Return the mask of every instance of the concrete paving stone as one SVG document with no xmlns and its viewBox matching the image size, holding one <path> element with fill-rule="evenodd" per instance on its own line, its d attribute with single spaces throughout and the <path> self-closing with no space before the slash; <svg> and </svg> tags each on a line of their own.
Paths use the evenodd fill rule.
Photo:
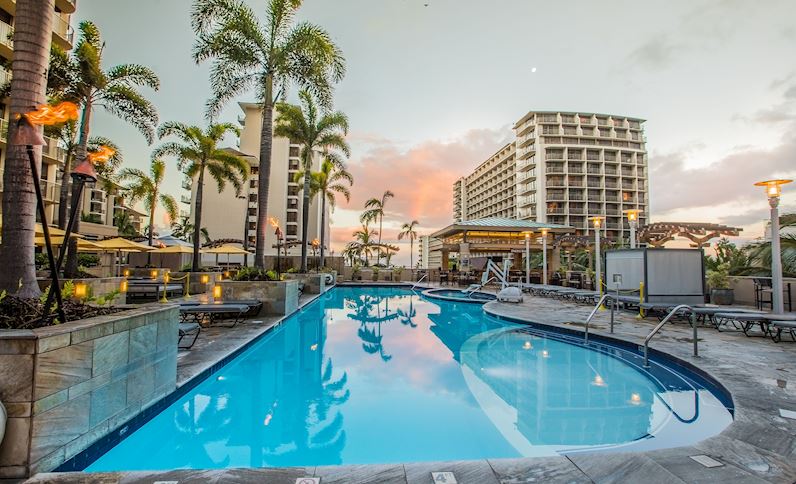
<svg viewBox="0 0 796 484">
<path fill-rule="evenodd" d="M 723 462 L 731 464 L 745 471 L 767 480 L 781 480 L 785 482 L 796 482 L 796 462 L 792 461 L 774 453 L 739 440 L 726 437 L 723 434 L 708 441 L 698 443 L 694 446 L 707 454 Z"/>
<path fill-rule="evenodd" d="M 623 484 L 627 483 L 664 484 L 685 483 L 688 482 L 680 479 L 650 458 L 641 454 L 617 453 L 592 453 L 571 455 L 567 456 L 585 475 L 593 481 L 600 484 L 608 484 L 612 483 Z"/>
<path fill-rule="evenodd" d="M 435 484 L 432 478 L 431 472 L 453 472 L 457 484 L 500 484 L 487 460 L 478 460 L 475 461 L 422 462 L 424 463 L 403 464 L 406 477 L 407 484 Z"/>
<path fill-rule="evenodd" d="M 315 477 L 321 477 L 322 484 L 406 484 L 407 482 L 403 465 L 358 465 L 336 466 L 320 466 L 315 469 Z"/>
<path fill-rule="evenodd" d="M 554 484 L 572 484 L 591 483 L 592 481 L 566 457 L 558 457 L 503 459 L 490 459 L 489 463 L 501 484 L 549 483 Z"/>
</svg>

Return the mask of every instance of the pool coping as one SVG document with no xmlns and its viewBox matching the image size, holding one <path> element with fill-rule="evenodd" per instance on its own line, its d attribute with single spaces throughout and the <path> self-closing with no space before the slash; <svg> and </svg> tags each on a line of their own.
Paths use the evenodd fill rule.
<svg viewBox="0 0 796 484">
<path fill-rule="evenodd" d="M 496 298 L 492 299 L 480 300 L 457 298 L 438 294 L 434 291 L 450 291 L 455 289 L 441 288 L 431 288 L 423 291 L 422 295 L 429 298 L 459 303 L 472 304 L 478 304 L 483 305 L 496 300 Z M 481 291 L 474 291 L 471 293 L 475 293 L 487 295 L 491 295 L 492 294 Z"/>
<path fill-rule="evenodd" d="M 533 457 L 514 459 L 488 459 L 442 463 L 426 462 L 399 464 L 217 470 L 218 475 L 231 477 L 246 474 L 250 479 L 241 482 L 261 482 L 262 478 L 281 477 L 276 482 L 294 482 L 296 477 L 321 476 L 324 483 L 327 477 L 336 482 L 415 482 L 409 478 L 421 468 L 427 477 L 430 470 L 460 470 L 464 472 L 485 472 L 483 479 L 469 482 L 498 482 L 503 479 L 531 476 L 535 479 L 574 478 L 573 482 L 603 482 L 627 482 L 630 477 L 662 477 L 665 482 L 692 482 L 683 475 L 706 482 L 724 482 L 729 478 L 747 478 L 743 482 L 793 482 L 796 477 L 796 432 L 782 437 L 789 430 L 774 429 L 770 422 L 760 422 L 760 408 L 748 409 L 745 400 L 749 395 L 740 396 L 732 389 L 738 382 L 730 382 L 669 352 L 651 348 L 656 356 L 663 355 L 708 376 L 730 392 L 735 412 L 733 422 L 718 435 L 691 446 L 636 452 L 582 454 L 577 456 Z M 61 473 L 37 474 L 31 482 L 49 482 L 62 479 L 66 482 L 82 482 L 86 477 L 123 479 L 127 482 L 149 482 L 177 477 L 181 480 L 202 479 L 206 470 L 173 470 L 156 472 L 87 473 L 76 471 Z M 304 301 L 296 311 L 282 317 L 269 328 L 185 382 L 182 386 L 163 399 L 172 398 L 168 405 L 204 380 L 292 316 L 324 294 L 320 294 Z M 493 311 L 496 306 L 509 308 L 515 305 L 491 301 L 483 306 L 487 314 L 510 321 L 559 329 L 566 333 L 576 334 L 584 332 L 561 323 L 540 323 L 528 317 L 521 317 Z M 720 456 L 722 467 L 707 469 L 687 458 L 696 454 Z M 608 334 L 594 326 L 589 335 L 627 346 L 638 346 L 638 342 Z M 368 284 L 362 283 L 336 284 L 340 287 L 431 287 L 435 286 L 385 282 Z M 796 395 L 789 389 L 787 404 L 796 406 Z M 757 469 L 763 463 L 765 471 Z M 374 481 L 374 476 L 385 476 Z M 793 423 L 779 419 L 788 425 Z"/>
</svg>

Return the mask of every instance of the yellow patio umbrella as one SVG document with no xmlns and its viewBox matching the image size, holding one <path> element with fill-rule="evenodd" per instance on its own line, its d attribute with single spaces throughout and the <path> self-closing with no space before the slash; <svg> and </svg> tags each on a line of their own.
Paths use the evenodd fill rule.
<svg viewBox="0 0 796 484">
<path fill-rule="evenodd" d="M 109 250 L 102 247 L 96 243 L 85 239 L 78 239 L 78 251 L 87 252 L 100 252 Z M 61 246 L 64 242 L 64 236 L 57 236 L 55 237 L 51 237 L 51 242 L 53 246 Z M 43 236 L 35 237 L 34 242 L 36 246 L 45 246 L 45 240 Z"/>
<path fill-rule="evenodd" d="M 129 252 L 146 252 L 156 249 L 153 247 L 139 243 L 120 237 L 95 242 L 100 246 L 112 251 Z"/>
<path fill-rule="evenodd" d="M 174 245 L 156 249 L 150 252 L 153 254 L 193 254 L 193 248 L 188 246 L 180 245 Z M 200 252 L 205 252 L 204 250 L 200 250 Z"/>
<path fill-rule="evenodd" d="M 239 247 L 229 244 L 225 244 L 218 247 L 203 250 L 203 253 L 210 254 L 216 254 L 216 263 L 218 266 L 218 254 L 227 254 L 227 265 L 229 265 L 229 255 L 251 255 L 251 253 Z"/>
<path fill-rule="evenodd" d="M 156 248 L 119 237 L 116 238 L 108 239 L 97 242 L 97 244 L 109 251 L 124 253 L 125 252 L 146 252 L 154 250 Z M 117 275 L 119 274 L 120 264 L 117 264 Z"/>
<path fill-rule="evenodd" d="M 65 235 L 65 231 L 53 226 L 49 226 L 49 232 L 51 237 L 62 237 Z M 35 237 L 43 237 L 44 235 L 43 228 L 41 223 L 35 223 L 35 231 L 34 233 Z M 82 237 L 82 235 L 73 233 L 69 237 Z M 0 224 L 0 229 L 2 228 L 2 224 Z"/>
</svg>

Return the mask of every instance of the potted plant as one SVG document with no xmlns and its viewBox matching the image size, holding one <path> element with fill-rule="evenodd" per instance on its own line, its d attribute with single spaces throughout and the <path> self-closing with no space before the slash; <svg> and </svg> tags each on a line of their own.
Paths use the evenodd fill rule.
<svg viewBox="0 0 796 484">
<path fill-rule="evenodd" d="M 586 275 L 586 281 L 583 281 L 589 285 L 590 290 L 596 290 L 595 272 L 591 269 L 587 268 L 585 275 Z"/>
<path fill-rule="evenodd" d="M 730 287 L 729 280 L 729 267 L 726 263 L 720 265 L 714 270 L 709 271 L 707 275 L 707 283 L 710 288 L 711 300 L 713 304 L 722 305 L 732 305 L 734 301 L 734 290 Z"/>
<path fill-rule="evenodd" d="M 373 266 L 372 271 L 373 276 L 372 277 L 372 281 L 378 281 L 379 271 L 379 267 L 377 266 Z"/>
<path fill-rule="evenodd" d="M 359 265 L 355 264 L 352 268 L 352 280 L 361 280 L 361 269 Z"/>
<path fill-rule="evenodd" d="M 393 270 L 393 280 L 399 282 L 401 281 L 401 277 L 403 272 L 403 267 L 395 267 Z"/>
</svg>

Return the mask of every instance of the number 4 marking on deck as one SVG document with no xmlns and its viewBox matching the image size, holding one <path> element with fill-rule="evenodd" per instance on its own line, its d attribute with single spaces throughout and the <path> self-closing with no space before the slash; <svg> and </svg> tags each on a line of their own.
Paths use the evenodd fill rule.
<svg viewBox="0 0 796 484">
<path fill-rule="evenodd" d="M 435 484 L 457 484 L 457 481 L 453 473 L 454 472 L 432 472 L 432 479 Z"/>
</svg>

